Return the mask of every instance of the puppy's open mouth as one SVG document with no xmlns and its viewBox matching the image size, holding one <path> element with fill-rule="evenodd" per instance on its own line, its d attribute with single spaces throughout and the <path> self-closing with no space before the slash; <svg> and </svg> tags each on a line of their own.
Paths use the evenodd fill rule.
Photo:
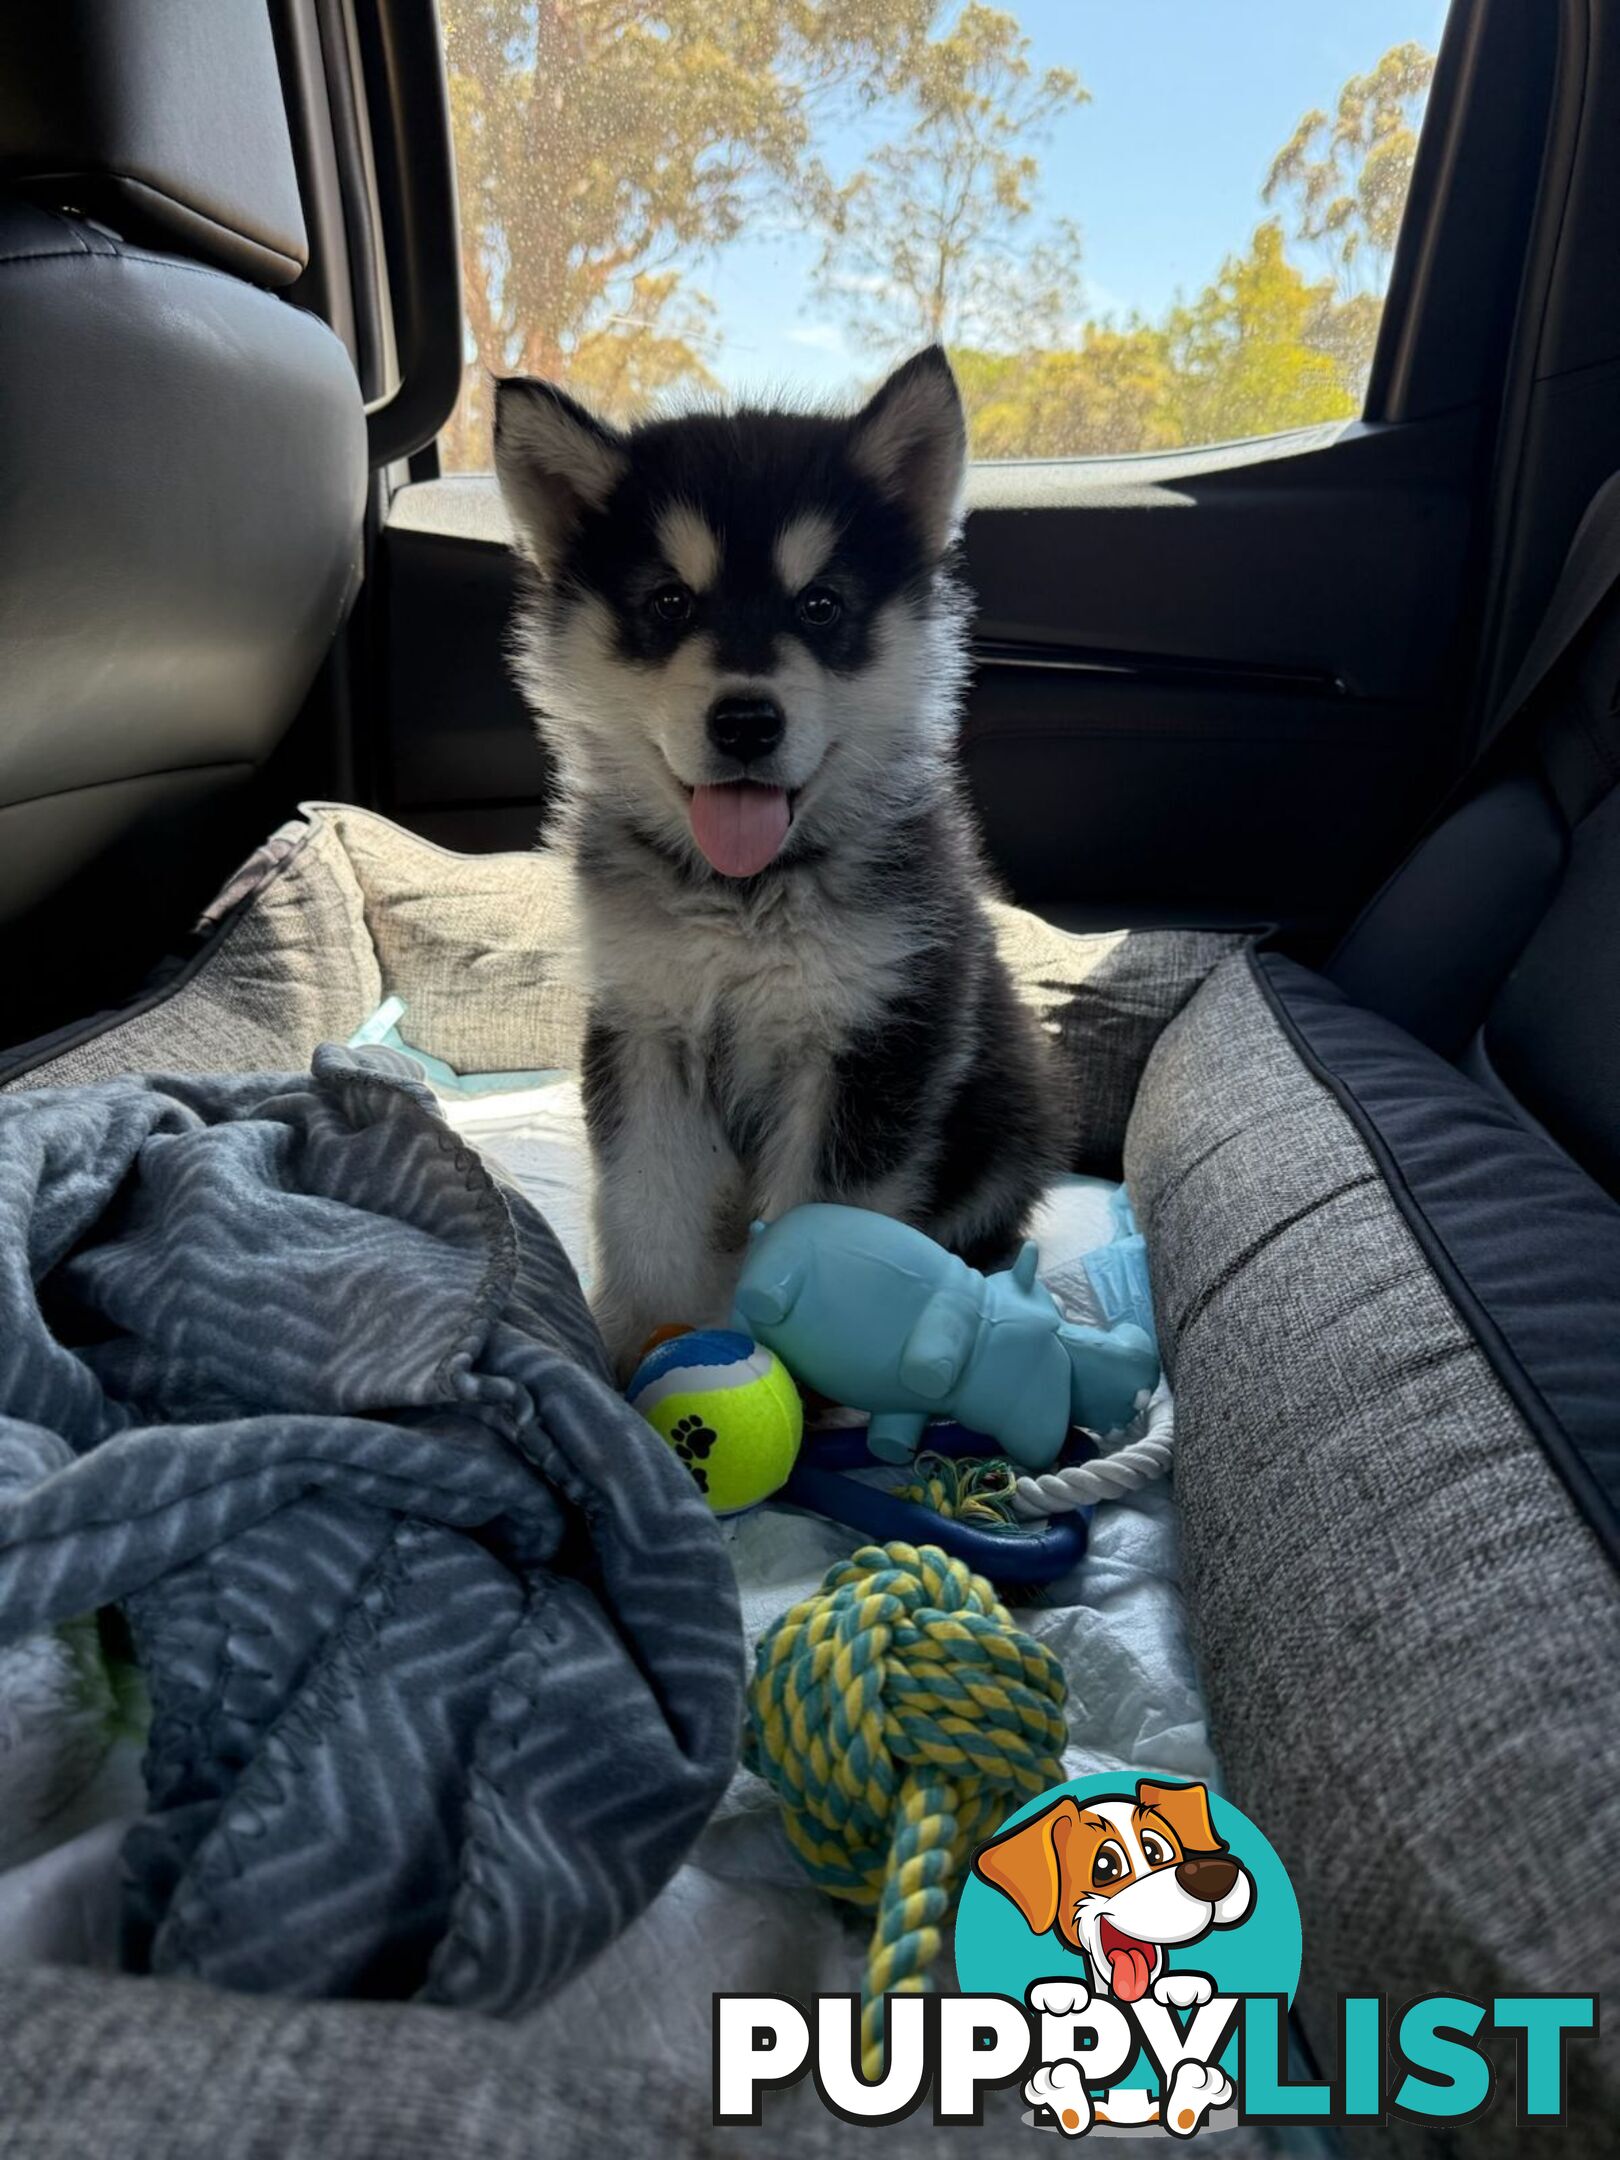
<svg viewBox="0 0 1620 2160">
<path fill-rule="evenodd" d="M 694 840 L 707 861 L 722 876 L 739 879 L 756 875 L 773 861 L 785 843 L 792 820 L 793 800 L 786 788 L 739 780 L 693 787 L 688 791 L 691 828 Z"/>
<path fill-rule="evenodd" d="M 1110 1968 L 1112 1992 L 1121 2002 L 1134 2003 L 1148 1992 L 1159 1953 L 1157 1948 L 1125 1933 L 1105 1917 L 1099 1923 L 1099 1943 Z"/>
</svg>

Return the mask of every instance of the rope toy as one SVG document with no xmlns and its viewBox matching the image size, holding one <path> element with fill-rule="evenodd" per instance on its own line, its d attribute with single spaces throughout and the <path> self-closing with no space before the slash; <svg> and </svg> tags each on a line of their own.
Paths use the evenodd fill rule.
<svg viewBox="0 0 1620 2160">
<path fill-rule="evenodd" d="M 1037 1476 L 1019 1475 L 1012 1498 L 1012 1512 L 1020 1522 L 1044 1518 L 1124 1496 L 1160 1479 L 1171 1471 L 1174 1453 L 1174 1405 L 1168 1389 L 1161 1382 L 1146 1411 L 1141 1434 L 1108 1453 Z"/>
<path fill-rule="evenodd" d="M 1066 1682 L 1056 1657 L 1017 1627 L 988 1582 L 935 1546 L 866 1546 L 828 1571 L 818 1592 L 778 1619 L 759 1642 L 750 1689 L 745 1763 L 778 1791 L 787 1836 L 818 1887 L 877 1915 L 862 1978 L 862 2074 L 874 2081 L 882 2075 L 885 1995 L 926 1991 L 949 1905 L 967 1856 L 1015 1806 L 1061 1780 Z"/>
<path fill-rule="evenodd" d="M 898 1488 L 897 1497 L 924 1505 L 946 1519 L 965 1521 L 991 1531 L 1016 1531 L 1019 1526 L 1013 1511 L 1019 1476 L 1011 1462 L 1001 1457 L 962 1459 L 924 1450 L 914 1459 L 923 1482 Z"/>
</svg>

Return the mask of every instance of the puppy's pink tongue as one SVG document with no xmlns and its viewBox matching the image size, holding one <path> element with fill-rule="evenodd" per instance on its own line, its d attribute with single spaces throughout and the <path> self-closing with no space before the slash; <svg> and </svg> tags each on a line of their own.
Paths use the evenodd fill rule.
<svg viewBox="0 0 1620 2160">
<path fill-rule="evenodd" d="M 786 838 L 791 818 L 785 789 L 741 781 L 719 785 L 698 786 L 692 793 L 690 819 L 694 840 L 712 867 L 723 876 L 735 878 L 754 876 L 775 858 Z"/>
<path fill-rule="evenodd" d="M 1106 1951 L 1111 1968 L 1113 1993 L 1122 2002 L 1134 2003 L 1146 1994 L 1151 1979 L 1153 1962 L 1151 1952 L 1139 1943 L 1115 1946 Z"/>
</svg>

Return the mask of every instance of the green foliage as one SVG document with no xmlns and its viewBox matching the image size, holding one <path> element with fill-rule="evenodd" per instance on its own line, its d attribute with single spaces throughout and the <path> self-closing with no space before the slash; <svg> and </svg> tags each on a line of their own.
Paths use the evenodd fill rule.
<svg viewBox="0 0 1620 2160">
<path fill-rule="evenodd" d="M 628 418 L 667 391 L 713 388 L 717 339 L 701 263 L 763 214 L 789 215 L 819 236 L 815 289 L 875 356 L 938 338 L 951 344 L 979 457 L 1111 456 L 1269 432 L 1351 415 L 1360 406 L 1434 60 L 1417 44 L 1398 46 L 1342 88 L 1333 112 L 1308 112 L 1271 164 L 1263 193 L 1276 212 L 1204 290 L 1157 321 L 1085 322 L 1079 226 L 1039 212 L 1040 153 L 1059 127 L 1080 123 L 1090 95 L 1074 71 L 1038 68 L 1015 12 L 975 0 L 442 0 L 459 173 L 469 366 L 465 394 L 440 446 L 448 468 L 488 466 L 488 375 L 518 370 L 564 379 L 607 411 Z M 833 175 L 817 154 L 819 124 L 835 110 L 866 149 L 853 170 Z M 1291 251 L 1322 266 L 1313 280 Z"/>
<path fill-rule="evenodd" d="M 1262 192 L 1268 204 L 1281 198 L 1294 204 L 1296 236 L 1323 249 L 1347 292 L 1384 288 L 1416 157 L 1418 126 L 1434 73 L 1435 56 L 1411 41 L 1389 49 L 1370 73 L 1351 77 L 1342 87 L 1333 116 L 1318 110 L 1304 116 L 1272 165 Z"/>
<path fill-rule="evenodd" d="M 962 388 L 975 455 L 989 459 L 1104 456 L 1175 447 L 1184 440 L 1175 405 L 1175 384 L 1164 332 L 1139 324 L 1123 329 L 1087 323 L 1071 346 L 1004 354 L 955 346 L 950 353 Z"/>
<path fill-rule="evenodd" d="M 1280 224 L 1272 220 L 1257 228 L 1247 255 L 1228 259 L 1217 278 L 1193 304 L 1172 309 L 1165 329 L 1177 434 L 1183 443 L 1220 442 L 1352 416 L 1358 407 L 1331 348 L 1334 297 L 1330 284 L 1311 285 L 1288 257 Z"/>
<path fill-rule="evenodd" d="M 1280 227 L 1273 220 L 1257 229 L 1247 254 L 1227 260 L 1216 280 L 1190 304 L 1177 305 L 1161 326 L 1135 322 L 1122 328 L 1086 324 L 1069 346 L 1007 354 L 955 347 L 952 354 L 968 410 L 976 455 L 991 458 L 1103 456 L 1226 441 L 1349 417 L 1358 409 L 1334 345 L 1341 308 L 1328 282 L 1311 284 L 1287 257 Z"/>
<path fill-rule="evenodd" d="M 970 0 L 940 36 L 914 38 L 884 81 L 886 138 L 841 186 L 823 179 L 814 202 L 825 233 L 817 287 L 845 315 L 858 338 L 885 354 L 926 343 L 978 339 L 1000 344 L 1073 315 L 1080 299 L 1080 234 L 1071 220 L 1055 220 L 1039 239 L 1027 240 L 1040 164 L 1035 152 L 1059 119 L 1088 102 L 1089 94 L 1070 69 L 1036 71 L 1015 16 Z"/>
<path fill-rule="evenodd" d="M 569 379 L 625 412 L 667 388 L 708 385 L 708 303 L 688 288 L 676 259 L 704 255 L 736 235 L 768 190 L 788 187 L 805 169 L 815 95 L 834 87 L 875 95 L 890 53 L 907 50 L 934 14 L 933 0 L 558 0 L 445 0 L 443 14 L 461 209 L 464 304 L 474 367 L 444 448 L 448 464 L 488 464 L 486 374 L 518 371 Z"/>
<path fill-rule="evenodd" d="M 1369 73 L 1352 77 L 1342 86 L 1333 115 L 1317 110 L 1306 114 L 1273 162 L 1263 189 L 1264 200 L 1289 208 L 1296 241 L 1316 251 L 1334 279 L 1342 307 L 1334 326 L 1340 372 L 1359 404 L 1371 365 L 1377 326 L 1416 157 L 1419 124 L 1433 78 L 1435 55 L 1410 41 L 1389 49 Z"/>
</svg>

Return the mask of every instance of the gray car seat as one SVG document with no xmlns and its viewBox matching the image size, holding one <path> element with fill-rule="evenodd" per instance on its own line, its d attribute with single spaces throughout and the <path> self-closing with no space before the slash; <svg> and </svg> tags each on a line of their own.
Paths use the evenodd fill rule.
<svg viewBox="0 0 1620 2160">
<path fill-rule="evenodd" d="M 198 908 L 265 820 L 253 785 L 304 699 L 359 581 L 367 454 L 361 396 L 346 352 L 322 322 L 276 295 L 299 275 L 307 249 L 268 13 L 263 6 L 73 1 L 0 11 L 0 651 L 0 1041 L 13 1042 L 126 984 Z"/>
<path fill-rule="evenodd" d="M 1620 1938 L 1606 1884 L 1620 1765 L 1620 892 L 1620 482 L 1596 500 L 1489 747 L 1432 831 L 1367 909 L 1321 974 L 1268 950 L 1224 961 L 1158 1040 L 1132 1109 L 1125 1164 L 1152 1261 L 1157 1316 L 1178 1403 L 1177 1489 L 1191 1630 L 1232 1795 L 1272 1836 L 1299 1895 L 1307 1953 L 1297 2015 L 1325 2070 L 1338 2060 L 1337 1999 L 1375 1993 L 1393 2004 L 1446 1989 L 1488 2007 L 1498 1997 L 1599 1994 L 1620 1985 Z M 1568 2046 L 1569 2126 L 1518 2125 L 1524 2065 L 1507 2030 L 1496 2036 L 1498 2104 L 1465 2128 L 1370 2122 L 1356 2149 L 1457 2154 L 1603 2150 L 1620 2093 L 1614 2037 L 1590 2030 Z"/>
<path fill-rule="evenodd" d="M 1484 751 L 1449 811 L 1353 927 L 1325 971 L 1347 997 L 1383 1014 L 1477 1076 L 1583 1165 L 1613 1195 L 1620 1191 L 1620 732 L 1620 475 L 1596 496 L 1581 524 L 1561 583 Z"/>
</svg>

